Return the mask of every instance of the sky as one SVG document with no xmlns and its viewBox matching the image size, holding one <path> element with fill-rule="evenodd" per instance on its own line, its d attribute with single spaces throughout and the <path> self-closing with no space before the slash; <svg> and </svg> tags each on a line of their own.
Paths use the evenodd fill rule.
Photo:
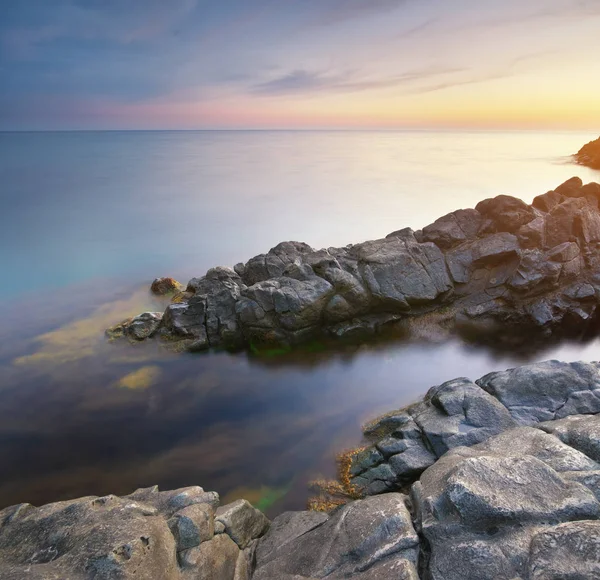
<svg viewBox="0 0 600 580">
<path fill-rule="evenodd" d="M 531 128 L 600 130 L 600 0 L 21 0 L 0 2 L 0 130 L 111 129 L 413 128 L 524 129 Z"/>
</svg>

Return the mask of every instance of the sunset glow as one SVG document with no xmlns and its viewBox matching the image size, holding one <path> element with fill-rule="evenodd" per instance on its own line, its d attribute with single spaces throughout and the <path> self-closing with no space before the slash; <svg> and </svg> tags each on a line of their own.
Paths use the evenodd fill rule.
<svg viewBox="0 0 600 580">
<path fill-rule="evenodd" d="M 0 63 L 4 85 L 0 100 L 0 129 L 237 128 L 550 128 L 595 130 L 600 124 L 600 63 L 597 57 L 600 46 L 600 4 L 594 0 L 533 0 L 527 3 L 510 0 L 500 3 L 471 0 L 292 0 L 284 2 L 230 0 L 219 5 L 199 0 L 100 3 L 92 0 L 60 0 L 51 4 L 30 1 L 3 5 L 0 23 Z"/>
</svg>

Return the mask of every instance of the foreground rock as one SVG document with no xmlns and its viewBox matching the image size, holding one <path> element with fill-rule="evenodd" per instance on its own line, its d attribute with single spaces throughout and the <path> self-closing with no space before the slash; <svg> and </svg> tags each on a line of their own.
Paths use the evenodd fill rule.
<svg viewBox="0 0 600 580">
<path fill-rule="evenodd" d="M 350 474 L 352 483 L 369 495 L 394 490 L 403 490 L 427 468 L 449 451 L 458 447 L 475 445 L 515 427 L 548 425 L 547 421 L 555 421 L 564 431 L 560 439 L 585 453 L 592 452 L 594 443 L 578 439 L 577 425 L 581 425 L 586 434 L 592 433 L 599 440 L 598 423 L 596 417 L 587 418 L 583 415 L 600 413 L 600 363 L 545 361 L 487 375 L 474 382 L 464 378 L 456 379 L 430 389 L 423 400 L 400 411 L 383 416 L 365 427 L 365 435 L 372 445 L 354 455 Z M 567 419 L 559 420 L 576 414 L 579 418 L 572 423 Z"/>
<path fill-rule="evenodd" d="M 600 291 L 600 184 L 584 184 L 575 177 L 553 191 L 536 197 L 531 205 L 505 194 L 480 202 L 475 209 L 458 210 L 415 232 L 408 228 L 391 233 L 385 238 L 344 247 L 315 250 L 301 242 L 285 242 L 233 269 L 222 267 L 210 269 L 204 276 L 190 280 L 185 291 L 178 293 L 163 315 L 148 312 L 108 330 L 111 337 L 123 335 L 135 341 L 155 336 L 193 351 L 212 347 L 234 349 L 257 344 L 292 345 L 323 337 L 360 339 L 401 326 L 407 320 L 431 312 L 444 312 L 445 324 L 462 333 L 475 333 L 480 341 L 487 336 L 497 338 L 502 329 L 517 329 L 522 338 L 528 330 L 545 335 L 554 332 L 577 337 L 596 330 L 597 308 Z"/>
<path fill-rule="evenodd" d="M 590 142 L 583 146 L 575 156 L 576 162 L 582 165 L 595 169 L 600 169 L 600 138 Z"/>
<path fill-rule="evenodd" d="M 26 503 L 0 510 L 0 580 L 77 580 L 81 579 L 108 580 L 126 579 L 139 580 L 244 580 L 250 578 L 251 553 L 257 539 L 267 531 L 269 523 L 265 516 L 245 501 L 218 508 L 219 496 L 196 486 L 162 493 L 155 487 L 136 491 L 128 496 L 89 497 L 52 504 L 36 508 Z M 228 525 L 222 525 L 220 515 L 232 512 L 243 515 L 229 519 Z"/>
<path fill-rule="evenodd" d="M 548 362 L 487 375 L 474 383 L 466 379 L 455 379 L 432 389 L 421 403 L 375 421 L 366 431 L 377 443 L 354 457 L 355 480 L 368 479 L 371 472 L 395 474 L 393 480 L 371 478 L 386 484 L 369 492 L 402 487 L 406 492 L 392 491 L 349 502 L 328 513 L 287 512 L 270 521 L 243 499 L 220 507 L 218 494 L 194 487 L 160 493 L 157 488 L 140 489 L 126 497 L 88 497 L 39 507 L 23 504 L 0 510 L 0 580 L 294 580 L 338 579 L 373 580 L 583 580 L 600 578 L 600 407 L 600 364 Z"/>
</svg>

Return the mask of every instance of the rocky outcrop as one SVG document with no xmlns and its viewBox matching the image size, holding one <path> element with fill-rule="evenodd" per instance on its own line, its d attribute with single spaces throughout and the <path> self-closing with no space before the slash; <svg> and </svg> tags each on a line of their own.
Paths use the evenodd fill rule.
<svg viewBox="0 0 600 580">
<path fill-rule="evenodd" d="M 269 522 L 262 513 L 243 500 L 219 508 L 219 494 L 194 487 L 162 492 L 155 487 L 139 490 L 123 498 L 115 496 L 89 497 L 46 505 L 38 508 L 26 503 L 0 510 L 0 580 L 38 579 L 43 580 L 127 580 L 245 580 L 250 578 L 252 552 L 258 538 L 268 530 Z"/>
<path fill-rule="evenodd" d="M 600 169 L 600 138 L 584 145 L 574 157 L 577 163 L 594 169 Z"/>
<path fill-rule="evenodd" d="M 0 580 L 151 580 L 305 580 L 350 578 L 357 580 L 548 580 L 600 578 L 600 364 L 550 361 L 489 374 L 475 382 L 458 378 L 431 389 L 422 402 L 373 422 L 365 431 L 376 443 L 354 456 L 354 483 L 362 479 L 386 484 L 366 491 L 375 494 L 341 505 L 329 513 L 309 511 L 283 513 L 271 521 L 242 499 L 219 508 L 219 495 L 196 486 L 162 493 L 156 487 L 137 490 L 128 496 L 89 497 L 38 507 L 22 504 L 0 510 Z M 385 480 L 384 473 L 393 473 L 395 480 Z"/>
<path fill-rule="evenodd" d="M 498 337 L 501 329 L 518 329 L 520 337 L 527 331 L 579 336 L 596 330 L 596 314 L 600 289 L 600 209 L 600 184 L 584 184 L 575 177 L 552 191 L 535 198 L 531 205 L 505 194 L 481 202 L 473 209 L 457 210 L 417 232 L 405 227 L 381 239 L 339 248 L 316 250 L 301 242 L 285 242 L 233 269 L 222 267 L 210 269 L 204 276 L 190 280 L 185 291 L 178 293 L 162 315 L 149 312 L 124 322 L 109 330 L 109 336 L 123 335 L 134 341 L 157 336 L 190 350 L 202 350 L 210 347 L 235 349 L 258 344 L 292 345 L 323 337 L 361 339 L 402 325 L 407 318 L 442 309 L 459 333 L 475 332 L 481 341 L 487 335 Z"/>
<path fill-rule="evenodd" d="M 388 414 L 368 424 L 364 430 L 369 446 L 353 456 L 350 474 L 352 483 L 367 494 L 406 489 L 426 469 L 451 450 L 464 446 L 470 447 L 485 441 L 491 437 L 520 426 L 536 426 L 563 419 L 572 415 L 600 414 L 600 363 L 564 363 L 556 361 L 547 361 L 489 374 L 474 382 L 464 378 L 452 380 L 430 389 L 423 400 L 400 411 Z M 566 443 L 571 431 L 573 440 L 577 438 L 575 424 L 571 426 L 567 419 L 564 438 Z M 598 420 L 593 416 L 591 423 Z"/>
</svg>

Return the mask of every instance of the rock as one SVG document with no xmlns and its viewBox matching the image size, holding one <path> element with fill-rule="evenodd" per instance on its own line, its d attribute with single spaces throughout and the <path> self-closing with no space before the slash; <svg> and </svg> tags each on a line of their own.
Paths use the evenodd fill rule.
<svg viewBox="0 0 600 580">
<path fill-rule="evenodd" d="M 175 555 L 175 542 L 164 519 L 148 506 L 112 496 L 101 498 L 89 497 L 32 508 L 20 517 L 11 519 L 0 528 L 0 579 L 13 580 L 20 578 L 58 579 L 67 578 L 90 578 L 111 580 L 115 578 L 153 580 L 158 577 L 167 580 L 179 579 L 179 571 Z"/>
<path fill-rule="evenodd" d="M 578 241 L 582 244 L 586 245 L 600 240 L 600 216 L 585 198 L 567 198 L 564 202 L 557 206 L 551 211 L 546 220 L 546 246 L 551 247 L 570 241 Z"/>
<path fill-rule="evenodd" d="M 520 199 L 505 195 L 500 195 L 494 198 L 487 199 L 477 204 L 475 209 L 485 218 L 491 219 L 498 232 L 507 232 L 514 233 L 522 226 L 530 222 L 535 218 L 535 214 L 531 207 Z"/>
<path fill-rule="evenodd" d="M 209 504 L 194 504 L 179 511 L 171 518 L 167 522 L 172 533 L 175 539 L 178 552 L 198 546 L 201 543 L 210 540 L 214 534 L 214 528 L 213 511 Z"/>
<path fill-rule="evenodd" d="M 515 234 L 521 248 L 526 249 L 542 249 L 545 245 L 545 219 L 540 216 L 527 223 L 516 230 Z"/>
<path fill-rule="evenodd" d="M 554 247 L 546 253 L 546 259 L 556 262 L 563 263 L 568 262 L 579 256 L 580 252 L 578 244 L 574 242 L 565 242 Z"/>
<path fill-rule="evenodd" d="M 138 340 L 142 340 L 153 336 L 157 332 L 161 325 L 163 314 L 158 312 L 146 312 L 134 317 L 128 325 L 126 329 L 127 334 Z"/>
<path fill-rule="evenodd" d="M 541 531 L 534 536 L 531 543 L 531 555 L 528 568 L 530 578 L 538 580 L 568 578 L 582 580 L 596 578 L 600 578 L 600 522 L 594 521 L 582 521 L 565 523 L 546 530 Z"/>
<path fill-rule="evenodd" d="M 535 197 L 531 206 L 543 212 L 548 213 L 554 208 L 558 205 L 564 201 L 565 197 L 559 193 L 555 191 L 550 191 L 545 194 Z"/>
<path fill-rule="evenodd" d="M 286 348 L 330 336 L 356 342 L 367 341 L 376 334 L 396 332 L 413 325 L 410 320 L 435 312 L 445 319 L 443 331 L 477 334 L 506 343 L 522 340 L 523 330 L 574 336 L 582 322 L 580 335 L 592 331 L 596 296 L 571 296 L 573 283 L 595 285 L 600 279 L 600 184 L 583 185 L 577 177 L 535 200 L 533 206 L 511 196 L 500 196 L 482 201 L 475 209 L 456 210 L 417 232 L 408 227 L 391 233 L 385 238 L 339 248 L 315 250 L 302 242 L 282 242 L 267 252 L 235 266 L 210 268 L 204 276 L 190 279 L 185 291 L 176 293 L 160 321 L 156 313 L 148 313 L 107 330 L 110 339 L 128 337 L 131 342 L 158 336 L 167 348 L 197 352 L 210 348 L 236 350 L 247 347 L 260 349 L 263 344 Z"/>
<path fill-rule="evenodd" d="M 206 325 L 206 298 L 203 296 L 194 296 L 186 303 L 178 303 L 169 305 L 166 309 L 163 318 L 163 327 L 173 335 L 185 338 L 189 338 L 209 346 Z"/>
<path fill-rule="evenodd" d="M 230 504 L 221 507 L 216 510 L 215 518 L 217 522 L 221 522 L 225 527 L 225 533 L 231 537 L 242 550 L 246 548 L 251 541 L 261 536 L 268 530 L 269 524 L 269 520 L 258 510 L 245 500 L 238 500 Z"/>
<path fill-rule="evenodd" d="M 397 569 L 400 578 L 417 578 L 415 568 L 418 546 L 418 538 L 413 528 L 410 515 L 405 505 L 405 495 L 390 493 L 385 495 L 354 501 L 340 508 L 320 523 L 315 519 L 300 520 L 298 516 L 287 516 L 281 521 L 276 521 L 272 529 L 263 539 L 259 540 L 256 552 L 256 570 L 253 578 L 260 580 L 278 580 L 296 575 L 305 578 L 376 578 L 386 577 L 374 575 L 375 570 L 390 570 Z M 263 542 L 268 546 L 278 545 L 278 550 L 262 548 Z"/>
<path fill-rule="evenodd" d="M 209 541 L 203 543 L 198 546 L 185 551 L 180 554 L 180 563 L 183 570 L 182 578 L 192 580 L 235 580 L 235 574 L 240 550 L 227 534 L 219 534 Z"/>
<path fill-rule="evenodd" d="M 516 425 L 506 408 L 477 385 L 465 378 L 458 378 L 431 389 L 427 394 L 422 405 L 415 406 L 410 412 L 435 454 L 440 457 L 450 449 L 463 445 L 471 446 Z"/>
<path fill-rule="evenodd" d="M 157 312 L 146 312 L 132 318 L 124 321 L 106 331 L 106 335 L 110 338 L 116 338 L 120 336 L 126 336 L 136 341 L 140 341 L 154 336 L 161 328 L 163 313 Z"/>
<path fill-rule="evenodd" d="M 287 266 L 296 260 L 313 251 L 311 247 L 304 243 L 300 242 L 282 242 L 273 248 L 265 255 L 260 255 L 255 257 L 248 261 L 242 269 L 238 267 L 238 270 L 243 271 L 242 280 L 247 286 L 251 286 L 257 283 L 282 276 Z"/>
<path fill-rule="evenodd" d="M 591 490 L 567 477 L 571 471 L 557 472 L 551 465 L 564 469 L 591 466 L 581 454 L 571 452 L 553 436 L 547 436 L 535 429 L 522 428 L 508 431 L 474 447 L 460 447 L 449 452 L 425 472 L 411 490 L 417 528 L 425 538 L 427 577 L 436 580 L 499 578 L 510 580 L 531 578 L 531 560 L 536 558 L 532 540 L 538 533 L 556 529 L 574 520 L 597 519 L 600 515 L 600 505 Z M 565 578 L 578 567 L 572 563 L 567 565 Z"/>
<path fill-rule="evenodd" d="M 169 519 L 176 513 L 191 505 L 202 504 L 207 504 L 215 511 L 219 505 L 219 495 L 215 492 L 205 492 L 201 487 L 196 486 L 160 492 L 157 486 L 149 488 L 142 488 L 135 491 L 125 498 L 147 504 L 158 510 L 165 518 Z"/>
<path fill-rule="evenodd" d="M 562 442 L 576 449 L 585 454 L 596 462 L 600 462 L 600 417 L 595 415 L 576 415 L 558 420 L 540 424 L 539 427 L 545 431 L 553 434 L 559 438 Z"/>
<path fill-rule="evenodd" d="M 517 238 L 512 234 L 504 232 L 490 235 L 475 242 L 472 248 L 473 263 L 476 265 L 494 265 L 517 256 L 519 248 Z"/>
<path fill-rule="evenodd" d="M 183 285 L 174 279 L 169 277 L 162 278 L 156 278 L 152 283 L 150 289 L 152 293 L 156 295 L 163 296 L 176 293 L 183 289 Z"/>
<path fill-rule="evenodd" d="M 594 169 L 600 169 L 600 138 L 590 142 L 583 146 L 574 157 L 577 163 Z"/>
<path fill-rule="evenodd" d="M 407 242 L 399 238 L 390 238 L 361 244 L 354 249 L 357 255 L 367 287 L 378 304 L 392 312 L 403 312 L 409 310 L 412 306 L 434 301 L 452 289 L 452 284 L 447 274 L 443 255 L 437 246 L 431 243 L 420 244 Z"/>
<path fill-rule="evenodd" d="M 428 242 L 432 242 L 442 249 L 447 250 L 465 241 L 474 239 L 478 233 L 482 220 L 481 215 L 477 210 L 471 209 L 469 210 L 459 210 L 449 214 L 437 220 L 432 224 L 423 228 L 423 241 Z"/>
<path fill-rule="evenodd" d="M 573 177 L 565 182 L 555 189 L 556 193 L 565 197 L 580 197 L 583 184 L 582 180 L 578 177 Z"/>
<path fill-rule="evenodd" d="M 529 364 L 502 372 L 491 373 L 476 381 L 478 385 L 495 397 L 507 408 L 514 419 L 521 424 L 530 424 L 562 418 L 574 414 L 591 414 L 600 412 L 600 376 L 597 363 L 563 363 L 556 361 L 547 361 L 542 363 Z"/>
<path fill-rule="evenodd" d="M 312 530 L 318 527 L 329 519 L 328 515 L 322 512 L 317 512 L 306 511 L 302 512 L 286 512 L 274 518 L 267 534 L 261 538 L 256 547 L 256 560 L 263 565 L 277 558 L 280 554 L 285 553 L 286 546 Z"/>
</svg>

